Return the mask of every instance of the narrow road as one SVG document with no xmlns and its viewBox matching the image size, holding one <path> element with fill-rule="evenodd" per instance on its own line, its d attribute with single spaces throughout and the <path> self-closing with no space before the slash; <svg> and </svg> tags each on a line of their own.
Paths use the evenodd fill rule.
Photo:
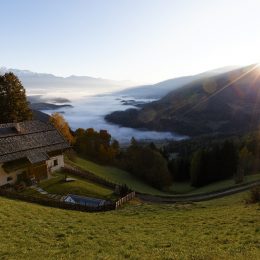
<svg viewBox="0 0 260 260">
<path fill-rule="evenodd" d="M 212 199 L 224 197 L 230 195 L 248 190 L 256 186 L 260 185 L 260 180 L 256 181 L 250 183 L 242 184 L 238 186 L 221 190 L 213 192 L 201 194 L 187 195 L 183 195 L 163 196 L 155 196 L 146 194 L 136 193 L 136 196 L 143 201 L 147 202 L 160 203 L 166 203 L 187 202 L 196 202 L 210 200 Z"/>
</svg>

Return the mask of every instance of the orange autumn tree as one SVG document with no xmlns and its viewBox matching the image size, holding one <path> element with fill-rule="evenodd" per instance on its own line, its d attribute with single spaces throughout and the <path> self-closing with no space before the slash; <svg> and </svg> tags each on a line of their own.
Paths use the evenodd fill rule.
<svg viewBox="0 0 260 260">
<path fill-rule="evenodd" d="M 56 112 L 57 113 L 53 113 L 50 118 L 50 122 L 54 125 L 57 130 L 59 130 L 59 131 L 70 144 L 73 144 L 74 142 L 74 137 L 72 136 L 68 122 L 66 121 L 62 115 Z"/>
</svg>

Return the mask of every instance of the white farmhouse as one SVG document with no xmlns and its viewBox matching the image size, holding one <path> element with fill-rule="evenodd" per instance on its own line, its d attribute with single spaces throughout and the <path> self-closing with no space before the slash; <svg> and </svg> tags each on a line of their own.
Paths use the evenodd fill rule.
<svg viewBox="0 0 260 260">
<path fill-rule="evenodd" d="M 70 147 L 66 140 L 64 138 L 51 124 L 38 121 L 26 121 L 24 122 L 16 123 L 0 124 L 0 186 L 7 184 L 11 184 L 28 179 L 35 179 L 38 181 L 50 177 L 51 172 L 58 170 L 64 166 L 63 152 Z"/>
</svg>

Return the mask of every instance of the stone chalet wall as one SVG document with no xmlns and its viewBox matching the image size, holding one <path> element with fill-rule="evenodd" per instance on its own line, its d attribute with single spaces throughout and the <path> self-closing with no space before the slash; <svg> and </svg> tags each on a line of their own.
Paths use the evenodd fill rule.
<svg viewBox="0 0 260 260">
<path fill-rule="evenodd" d="M 17 180 L 17 175 L 21 174 L 25 171 L 27 172 L 28 169 L 26 168 L 22 168 L 12 172 L 8 173 L 5 172 L 2 166 L 4 164 L 0 164 L 0 186 L 7 184 L 15 184 Z M 50 171 L 50 173 L 61 169 L 63 166 L 64 168 L 64 158 L 62 154 L 60 155 L 55 156 L 51 157 L 48 161 L 46 161 L 47 166 Z M 50 177 L 49 175 L 48 177 Z M 9 177 L 9 181 L 8 179 Z"/>
<path fill-rule="evenodd" d="M 26 172 L 26 168 L 22 168 L 18 170 L 8 173 L 6 173 L 2 167 L 3 164 L 0 164 L 0 186 L 10 183 L 8 184 L 14 184 L 17 180 L 17 175 L 22 174 L 25 170 Z M 10 180 L 7 179 L 9 178 Z"/>
<path fill-rule="evenodd" d="M 61 153 L 61 155 L 57 155 L 52 157 L 48 160 L 47 161 L 47 166 L 51 173 L 52 172 L 59 170 L 63 167 L 64 167 L 64 157 Z"/>
</svg>

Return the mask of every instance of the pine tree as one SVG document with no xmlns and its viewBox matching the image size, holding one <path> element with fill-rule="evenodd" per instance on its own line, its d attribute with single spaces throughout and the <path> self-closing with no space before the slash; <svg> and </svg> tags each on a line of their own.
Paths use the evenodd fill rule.
<svg viewBox="0 0 260 260">
<path fill-rule="evenodd" d="M 10 72 L 0 76 L 0 123 L 17 122 L 28 120 L 32 119 L 32 113 L 29 107 L 29 104 L 26 97 L 25 89 L 20 81 L 17 76 Z"/>
<path fill-rule="evenodd" d="M 250 166 L 252 165 L 253 159 L 253 154 L 250 152 L 248 150 L 246 146 L 245 146 L 240 150 L 239 155 L 239 160 L 237 172 L 235 174 L 234 178 L 236 183 L 239 183 L 243 182 L 244 176 L 244 175 L 250 171 Z"/>
<path fill-rule="evenodd" d="M 204 152 L 203 150 L 199 150 L 195 152 L 192 157 L 190 170 L 191 184 L 192 186 L 197 187 L 201 186 L 202 185 L 201 180 L 204 172 L 203 171 L 203 164 Z"/>
</svg>

